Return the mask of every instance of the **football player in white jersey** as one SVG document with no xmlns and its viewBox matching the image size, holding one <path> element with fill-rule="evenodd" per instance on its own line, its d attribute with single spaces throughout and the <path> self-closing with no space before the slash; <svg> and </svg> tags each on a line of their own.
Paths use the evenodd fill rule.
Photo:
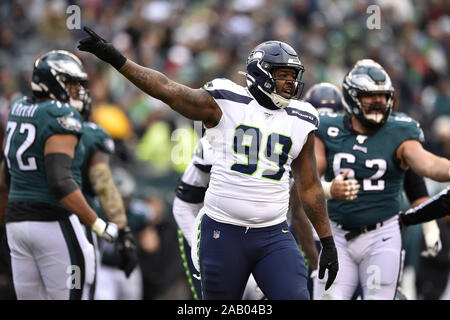
<svg viewBox="0 0 450 320">
<path fill-rule="evenodd" d="M 196 147 L 191 161 L 180 180 L 176 189 L 176 196 L 173 202 L 173 214 L 179 228 L 178 233 L 178 238 L 181 255 L 192 294 L 195 300 L 202 298 L 201 291 L 200 275 L 193 265 L 190 253 L 192 245 L 191 241 L 195 218 L 202 207 L 204 198 L 210 179 L 210 174 L 213 158 L 213 150 L 205 136 L 199 140 Z M 294 233 L 297 238 L 309 267 L 316 271 L 318 262 L 318 256 L 311 230 L 311 226 L 307 217 L 302 208 L 295 190 L 291 186 L 290 208 L 291 224 L 295 224 L 296 228 Z M 243 295 L 243 300 L 261 300 L 265 298 L 252 276 L 250 276 Z"/>
<path fill-rule="evenodd" d="M 195 268 L 191 258 L 192 234 L 196 217 L 202 207 L 205 194 L 209 183 L 213 157 L 213 150 L 205 136 L 199 140 L 196 147 L 191 161 L 181 177 L 177 186 L 172 208 L 173 214 L 178 226 L 178 239 L 182 260 L 192 295 L 195 300 L 202 299 L 200 275 Z M 265 298 L 262 292 L 257 286 L 252 275 L 248 282 L 243 295 L 243 300 L 261 300 Z"/>
<path fill-rule="evenodd" d="M 194 231 L 196 247 L 191 251 L 198 256 L 198 262 L 204 299 L 240 299 L 249 276 L 253 274 L 260 288 L 268 299 L 310 299 L 306 284 L 306 269 L 295 241 L 288 229 L 286 218 L 289 202 L 289 168 L 291 168 L 303 206 L 321 240 L 322 248 L 319 261 L 319 278 L 323 278 L 327 269 L 329 274 L 326 289 L 333 283 L 338 271 L 337 253 L 330 227 L 324 193 L 317 172 L 314 151 L 314 134 L 319 124 L 317 111 L 309 104 L 298 100 L 303 88 L 301 80 L 304 69 L 294 49 L 287 44 L 277 41 L 263 42 L 251 52 L 247 61 L 247 88 L 226 79 L 215 79 L 199 89 L 193 89 L 170 80 L 160 72 L 141 66 L 127 59 L 110 44 L 86 27 L 89 36 L 79 42 L 78 49 L 92 53 L 113 66 L 124 76 L 146 93 L 164 102 L 177 112 L 190 119 L 202 121 L 206 128 L 206 135 L 214 151 L 214 157 L 210 183 L 205 196 L 204 206 L 198 216 L 198 233 Z"/>
</svg>

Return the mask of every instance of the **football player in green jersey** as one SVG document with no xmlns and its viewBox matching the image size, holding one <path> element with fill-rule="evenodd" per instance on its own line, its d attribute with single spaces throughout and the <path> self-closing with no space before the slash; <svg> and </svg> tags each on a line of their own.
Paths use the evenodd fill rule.
<svg viewBox="0 0 450 320">
<path fill-rule="evenodd" d="M 350 299 L 359 281 L 362 286 L 364 299 L 394 299 L 401 266 L 401 237 L 397 213 L 400 208 L 400 199 L 405 169 L 411 168 L 420 175 L 439 181 L 449 181 L 450 161 L 426 151 L 422 146 L 423 134 L 418 123 L 402 114 L 391 115 L 394 98 L 394 89 L 388 75 L 382 66 L 372 60 L 365 59 L 357 62 L 344 78 L 343 88 L 345 115 L 331 114 L 321 116 L 315 145 L 316 151 L 317 167 L 320 175 L 325 174 L 326 180 L 330 181 L 341 173 L 351 170 L 348 177 L 356 179 L 361 186 L 356 199 L 352 201 L 330 199 L 327 204 L 333 232 L 338 250 L 338 255 L 341 267 L 335 282 L 324 295 L 323 299 Z"/>
<path fill-rule="evenodd" d="M 313 85 L 305 94 L 305 101 L 310 103 L 321 113 L 339 113 L 344 112 L 342 101 L 342 95 L 340 91 L 337 87 L 330 83 L 323 82 Z M 332 198 L 338 200 L 352 200 L 357 198 L 357 194 L 359 190 L 359 185 L 356 180 L 346 179 L 345 178 L 351 170 L 349 170 L 336 177 L 330 182 L 322 180 L 322 186 L 328 199 Z M 428 192 L 423 178 L 410 169 L 405 172 L 404 184 L 404 191 L 412 207 L 419 205 L 429 199 Z M 432 256 L 436 256 L 440 249 L 439 229 L 434 221 L 423 226 L 425 241 L 427 248 L 423 254 Z M 322 298 L 324 288 L 318 281 L 316 276 L 317 271 L 311 274 L 316 284 L 312 295 L 316 300 Z M 360 286 L 359 285 L 352 299 L 362 295 Z M 316 242 L 319 250 L 320 250 L 320 242 Z"/>
<path fill-rule="evenodd" d="M 83 113 L 84 120 L 83 125 L 83 134 L 81 138 L 81 143 L 85 148 L 85 155 L 83 163 L 81 167 L 83 193 L 87 201 L 100 217 L 104 218 L 111 222 L 115 223 L 119 229 L 119 234 L 117 245 L 119 259 L 118 268 L 124 271 L 126 277 L 128 278 L 138 263 L 137 246 L 136 240 L 128 224 L 125 208 L 122 198 L 114 182 L 109 163 L 110 159 L 110 155 L 114 153 L 114 142 L 109 135 L 98 125 L 92 122 L 88 121 L 90 114 L 89 109 Z M 96 239 L 88 229 L 87 236 L 89 241 L 94 245 L 96 256 L 96 266 L 99 267 L 100 263 L 100 257 L 99 246 Z M 95 284 L 91 291 L 91 299 L 95 294 Z"/>
<path fill-rule="evenodd" d="M 31 84 L 33 93 L 33 97 L 22 97 L 11 104 L 5 130 L 4 152 L 9 180 L 8 200 L 4 216 L 11 255 L 14 285 L 18 299 L 83 299 L 88 297 L 88 289 L 94 279 L 94 251 L 92 245 L 87 240 L 80 221 L 91 228 L 99 236 L 111 242 L 117 237 L 117 225 L 102 220 L 88 204 L 81 191 L 81 174 L 80 169 L 86 149 L 79 141 L 82 134 L 82 112 L 88 101 L 89 97 L 86 87 L 87 75 L 80 60 L 69 51 L 55 50 L 42 55 L 35 60 Z M 2 185 L 7 182 L 3 178 Z"/>
</svg>

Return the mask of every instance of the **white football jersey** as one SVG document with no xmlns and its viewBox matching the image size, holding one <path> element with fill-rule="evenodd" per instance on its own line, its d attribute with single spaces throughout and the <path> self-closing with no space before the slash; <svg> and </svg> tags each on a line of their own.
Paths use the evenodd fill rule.
<svg viewBox="0 0 450 320">
<path fill-rule="evenodd" d="M 206 192 L 204 210 L 206 214 L 217 221 L 247 227 L 263 227 L 278 224 L 285 220 L 289 201 L 289 174 L 291 162 L 298 156 L 311 131 L 317 130 L 319 123 L 318 113 L 311 104 L 293 99 L 285 109 L 270 110 L 262 106 L 255 100 L 246 87 L 242 87 L 227 79 L 216 79 L 203 86 L 213 97 L 223 112 L 220 122 L 214 127 L 206 130 L 206 136 L 214 151 L 213 163 L 209 187 Z"/>
<path fill-rule="evenodd" d="M 187 168 L 183 174 L 181 180 L 186 183 L 193 186 L 204 187 L 208 187 L 209 181 L 209 174 L 211 170 L 213 159 L 213 150 L 205 135 L 199 141 L 194 150 L 194 153 L 192 159 Z M 193 167 L 197 168 L 199 170 L 195 170 Z"/>
</svg>

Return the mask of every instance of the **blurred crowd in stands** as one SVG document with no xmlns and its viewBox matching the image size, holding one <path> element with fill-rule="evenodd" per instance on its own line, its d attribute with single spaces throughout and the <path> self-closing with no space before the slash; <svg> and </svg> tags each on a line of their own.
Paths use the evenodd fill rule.
<svg viewBox="0 0 450 320">
<path fill-rule="evenodd" d="M 3 120 L 11 100 L 23 94 L 30 95 L 30 78 L 35 58 L 40 54 L 52 49 L 65 49 L 75 52 L 83 61 L 89 74 L 89 84 L 93 101 L 92 119 L 104 127 L 115 140 L 117 151 L 112 165 L 128 170 L 134 178 L 137 186 L 135 196 L 146 200 L 154 213 L 149 219 L 149 226 L 155 232 L 144 238 L 142 265 L 144 284 L 144 298 L 185 298 L 176 283 L 183 281 L 183 271 L 177 249 L 176 226 L 171 215 L 171 205 L 177 180 L 187 165 L 199 133 L 190 121 L 177 114 L 161 102 L 145 95 L 109 66 L 76 49 L 76 42 L 86 35 L 82 29 L 68 29 L 67 20 L 73 11 L 66 10 L 72 5 L 79 6 L 81 15 L 81 26 L 88 25 L 104 38 L 110 41 L 127 57 L 143 65 L 159 70 L 174 80 L 196 88 L 217 77 L 226 77 L 244 85 L 245 78 L 237 72 L 244 71 L 247 54 L 260 42 L 274 39 L 289 43 L 296 49 L 306 70 L 304 75 L 305 91 L 313 84 L 324 81 L 333 83 L 340 87 L 345 73 L 358 59 L 371 58 L 383 65 L 391 76 L 397 93 L 397 110 L 419 121 L 425 132 L 425 148 L 441 156 L 450 157 L 450 3 L 445 0 L 242 0 L 134 0 L 16 0 L 0 2 L 0 110 Z M 380 28 L 368 29 L 367 21 L 373 12 L 366 11 L 371 4 L 380 9 Z M 176 149 L 181 144 L 187 148 Z"/>
</svg>

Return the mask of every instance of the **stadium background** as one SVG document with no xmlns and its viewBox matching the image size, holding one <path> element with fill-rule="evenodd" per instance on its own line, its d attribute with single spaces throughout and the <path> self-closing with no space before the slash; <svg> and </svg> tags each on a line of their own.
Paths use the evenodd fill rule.
<svg viewBox="0 0 450 320">
<path fill-rule="evenodd" d="M 114 44 L 125 56 L 143 65 L 159 70 L 178 82 L 197 88 L 215 77 L 226 77 L 244 85 L 244 78 L 237 72 L 245 69 L 246 57 L 253 47 L 263 41 L 274 39 L 287 42 L 296 49 L 305 68 L 305 91 L 315 83 L 325 81 L 340 85 L 347 70 L 358 59 L 371 58 L 382 64 L 390 74 L 397 92 L 397 108 L 420 122 L 425 132 L 425 148 L 439 155 L 450 158 L 450 81 L 449 77 L 450 23 L 450 3 L 444 0 L 358 1 L 334 0 L 232 0 L 226 1 L 186 0 L 160 1 L 88 0 L 18 0 L 0 2 L 0 112 L 4 121 L 10 102 L 18 96 L 30 94 L 30 81 L 34 58 L 51 49 L 71 50 L 81 57 L 88 71 L 94 108 L 93 119 L 104 127 L 116 141 L 117 150 L 112 166 L 123 168 L 133 176 L 137 186 L 133 196 L 146 200 L 151 210 L 148 231 L 140 240 L 143 247 L 141 258 L 144 280 L 144 299 L 189 299 L 177 245 L 176 226 L 171 213 L 175 185 L 189 160 L 197 135 L 191 122 L 173 112 L 168 106 L 143 94 L 108 65 L 76 49 L 77 41 L 86 35 L 81 29 L 69 29 L 67 23 L 72 13 L 66 10 L 72 5 L 79 7 L 81 27 L 87 25 Z M 410 229 L 404 236 L 407 254 L 404 286 L 408 297 L 416 299 L 433 297 L 423 292 L 433 283 L 445 283 L 450 269 L 448 222 L 440 223 L 445 247 L 435 261 L 430 263 L 437 273 L 420 271 L 423 262 L 419 255 L 419 248 L 422 242 L 420 227 Z M 368 20 L 373 12 L 367 10 L 371 4 L 381 11 L 379 28 L 369 29 Z M 8 298 L 8 280 L 2 268 L 0 275 L 0 298 Z M 428 181 L 431 195 L 444 186 Z M 172 152 L 178 152 L 180 144 L 182 162 L 174 163 Z"/>
</svg>

